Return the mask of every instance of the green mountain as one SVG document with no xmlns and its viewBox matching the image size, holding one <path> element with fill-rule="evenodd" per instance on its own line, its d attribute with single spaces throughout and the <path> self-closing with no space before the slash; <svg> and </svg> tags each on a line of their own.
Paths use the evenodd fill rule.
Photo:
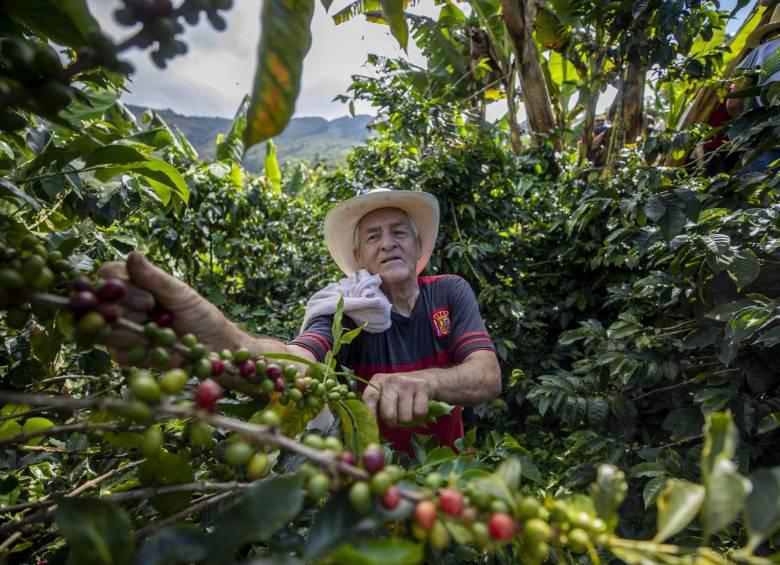
<svg viewBox="0 0 780 565">
<path fill-rule="evenodd" d="M 277 156 L 280 162 L 305 161 L 337 164 L 341 162 L 352 148 L 366 141 L 371 134 L 367 127 L 373 118 L 368 115 L 358 115 L 354 117 L 342 117 L 330 121 L 320 117 L 293 118 L 283 133 L 274 139 L 277 146 Z M 175 125 L 182 131 L 197 150 L 201 158 L 209 159 L 214 156 L 217 136 L 228 132 L 232 123 L 230 119 L 216 117 L 186 116 L 169 109 L 154 111 L 170 125 Z M 265 153 L 265 145 L 261 144 L 250 149 L 245 157 L 244 164 L 249 171 L 262 172 Z M 137 116 L 142 115 L 146 108 L 132 105 L 127 106 Z"/>
</svg>

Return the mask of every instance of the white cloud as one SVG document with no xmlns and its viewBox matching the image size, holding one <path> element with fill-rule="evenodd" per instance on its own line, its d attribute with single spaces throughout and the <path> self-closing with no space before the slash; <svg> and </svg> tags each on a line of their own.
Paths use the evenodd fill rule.
<svg viewBox="0 0 780 565">
<path fill-rule="evenodd" d="M 168 107 L 185 114 L 231 117 L 244 95 L 250 92 L 254 76 L 260 32 L 260 13 L 262 0 L 236 0 L 234 8 L 225 14 L 229 25 L 225 32 L 216 32 L 204 18 L 195 28 L 188 27 L 184 38 L 190 48 L 188 53 L 169 62 L 168 68 L 162 72 L 152 64 L 147 51 L 134 50 L 125 56 L 136 68 L 129 94 L 124 97 L 126 102 L 158 108 Z M 368 23 L 361 16 L 336 27 L 332 20 L 331 15 L 350 1 L 342 0 L 331 7 L 330 14 L 326 14 L 321 4 L 317 2 L 312 27 L 312 47 L 305 60 L 301 91 L 296 107 L 296 116 L 320 116 L 331 118 L 346 115 L 349 111 L 344 104 L 332 101 L 335 96 L 346 93 L 353 74 L 367 73 L 363 66 L 369 53 L 397 57 L 404 54 L 386 26 Z M 119 0 L 87 0 L 91 10 L 106 32 L 116 39 L 127 37 L 133 30 L 117 25 L 111 13 L 122 4 Z M 410 45 L 410 56 L 417 62 L 423 60 L 414 45 Z M 432 5 L 416 12 L 432 15 L 439 11 Z M 357 112 L 371 112 L 367 105 L 357 104 Z"/>
</svg>

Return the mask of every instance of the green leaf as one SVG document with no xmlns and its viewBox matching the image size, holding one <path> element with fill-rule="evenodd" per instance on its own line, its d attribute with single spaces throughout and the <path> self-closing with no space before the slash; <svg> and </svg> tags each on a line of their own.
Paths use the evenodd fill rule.
<svg viewBox="0 0 780 565">
<path fill-rule="evenodd" d="M 89 99 L 89 103 L 84 102 L 77 99 L 58 115 L 76 127 L 80 125 L 83 121 L 99 118 L 117 102 L 120 93 L 116 90 L 107 88 L 99 88 L 88 86 L 81 91 Z"/>
<path fill-rule="evenodd" d="M 643 490 L 643 497 L 645 510 L 651 507 L 656 501 L 668 478 L 666 475 L 658 475 L 649 480 L 646 484 Z"/>
<path fill-rule="evenodd" d="M 88 11 L 86 0 L 13 0 L 5 3 L 4 8 L 7 14 L 14 20 L 26 26 L 35 34 L 49 38 L 56 43 L 70 47 L 80 47 L 87 44 L 87 37 L 90 32 L 100 29 L 97 22 Z"/>
<path fill-rule="evenodd" d="M 345 444 L 357 457 L 367 445 L 379 442 L 379 432 L 376 420 L 364 402 L 356 399 L 335 402 L 328 405 L 338 413 L 342 426 Z"/>
<path fill-rule="evenodd" d="M 285 127 L 292 116 L 300 88 L 303 61 L 311 46 L 311 32 L 310 28 L 314 7 L 314 0 L 279 0 L 272 2 L 264 2 L 261 17 L 262 33 L 259 48 L 258 63 L 251 103 L 247 116 L 247 127 L 244 134 L 245 146 L 249 147 L 278 135 Z"/>
<path fill-rule="evenodd" d="M 267 143 L 266 154 L 264 163 L 265 167 L 265 175 L 271 186 L 273 194 L 281 194 L 281 173 L 277 159 L 277 147 L 271 139 Z"/>
<path fill-rule="evenodd" d="M 751 552 L 780 528 L 780 466 L 769 469 L 760 469 L 749 476 L 752 488 L 746 502 L 745 517 L 749 539 L 746 547 Z"/>
<path fill-rule="evenodd" d="M 703 482 L 707 484 L 710 473 L 719 459 L 725 459 L 729 460 L 734 457 L 738 443 L 738 432 L 729 413 L 722 412 L 711 414 L 706 420 L 704 428 L 705 439 L 701 459 L 701 471 Z"/>
<path fill-rule="evenodd" d="M 230 129 L 222 142 L 217 144 L 216 153 L 217 160 L 231 160 L 239 164 L 243 161 L 245 149 L 243 138 L 247 123 L 247 112 L 249 108 L 250 98 L 245 96 L 236 112 Z M 266 171 L 268 166 L 266 156 Z"/>
<path fill-rule="evenodd" d="M 14 202 L 19 205 L 26 205 L 33 209 L 36 213 L 41 210 L 41 204 L 33 197 L 27 194 L 5 178 L 0 178 L 0 199 L 9 200 Z"/>
<path fill-rule="evenodd" d="M 725 527 L 735 520 L 743 508 L 747 494 L 750 488 L 750 483 L 737 472 L 736 465 L 729 459 L 719 458 L 715 463 L 710 473 L 706 486 L 706 496 L 701 510 L 700 517 L 705 529 L 705 539 L 717 531 Z"/>
<path fill-rule="evenodd" d="M 591 494 L 596 511 L 599 517 L 612 526 L 614 526 L 617 520 L 616 512 L 625 498 L 628 488 L 624 473 L 615 466 L 608 464 L 603 464 L 598 467 L 596 482 L 592 485 Z"/>
<path fill-rule="evenodd" d="M 181 524 L 166 528 L 146 540 L 139 550 L 136 562 L 146 565 L 167 565 L 171 563 L 192 562 L 200 562 L 204 560 L 207 554 L 207 539 L 205 534 L 195 526 Z"/>
<path fill-rule="evenodd" d="M 380 0 L 381 9 L 383 17 L 389 24 L 392 35 L 396 38 L 402 48 L 406 51 L 407 47 L 409 31 L 404 11 L 404 0 Z"/>
<path fill-rule="evenodd" d="M 658 498 L 656 503 L 658 511 L 657 516 L 657 533 L 653 540 L 658 543 L 662 542 L 683 529 L 692 521 L 699 511 L 704 501 L 706 491 L 703 486 L 681 480 L 669 480 Z"/>
<path fill-rule="evenodd" d="M 130 171 L 134 172 L 144 177 L 162 201 L 166 204 L 170 201 L 171 191 L 186 203 L 189 197 L 189 190 L 183 178 L 176 168 L 162 160 L 155 157 L 145 155 L 136 149 L 126 145 L 115 144 L 98 149 L 90 154 L 85 159 L 85 167 L 92 167 L 107 166 L 99 170 L 95 176 L 101 180 L 106 181 L 115 176 Z"/>
<path fill-rule="evenodd" d="M 303 408 L 298 408 L 293 402 L 286 405 L 275 403 L 269 407 L 278 414 L 282 423 L 281 428 L 282 433 L 287 436 L 292 437 L 296 436 L 305 430 L 307 424 L 319 414 L 321 407 L 313 407 L 307 406 Z"/>
<path fill-rule="evenodd" d="M 515 457 L 509 457 L 499 465 L 495 472 L 512 491 L 519 489 L 520 480 L 522 473 L 522 466 L 519 460 Z"/>
<path fill-rule="evenodd" d="M 83 565 L 117 565 L 133 563 L 134 543 L 132 533 L 132 523 L 127 513 L 118 504 L 91 498 L 61 498 L 56 501 L 58 506 L 55 516 L 55 522 L 60 532 L 65 538 L 70 549 L 69 563 Z"/>
<path fill-rule="evenodd" d="M 728 274 L 734 281 L 739 291 L 754 281 L 760 273 L 760 263 L 755 253 L 749 249 L 743 249 L 736 253 L 731 263 L 726 270 Z"/>
<path fill-rule="evenodd" d="M 381 10 L 381 5 L 379 0 L 356 0 L 332 16 L 335 24 L 338 25 L 350 20 L 356 16 L 367 12 Z"/>
<path fill-rule="evenodd" d="M 757 433 L 762 434 L 766 433 L 776 430 L 774 429 L 780 428 L 780 412 L 773 412 L 764 417 L 759 423 L 757 427 Z"/>
<path fill-rule="evenodd" d="M 26 433 L 41 432 L 54 426 L 54 423 L 48 419 L 40 417 L 33 417 L 26 420 L 22 428 L 22 433 Z M 37 445 L 43 441 L 44 437 L 40 436 L 38 437 L 34 437 L 26 441 L 25 445 Z"/>
<path fill-rule="evenodd" d="M 194 481 L 194 471 L 189 459 L 183 456 L 167 452 L 163 450 L 157 457 L 148 459 L 139 467 L 137 475 L 141 483 L 146 486 L 164 486 L 188 483 Z M 191 498 L 190 493 L 173 493 L 157 496 L 152 499 L 153 506 L 163 514 L 171 514 L 187 506 Z"/>
<path fill-rule="evenodd" d="M 233 503 L 223 509 L 214 520 L 215 528 L 209 539 L 209 562 L 223 562 L 229 556 L 246 543 L 266 541 L 276 532 L 297 516 L 303 505 L 303 478 L 298 476 L 292 477 L 276 477 L 262 481 L 257 486 L 235 498 Z"/>
<path fill-rule="evenodd" d="M 335 563 L 348 563 L 352 565 L 414 565 L 423 562 L 424 554 L 424 546 L 409 540 L 393 538 L 389 539 L 366 540 L 355 545 L 349 544 L 343 544 L 326 557 Z"/>
</svg>

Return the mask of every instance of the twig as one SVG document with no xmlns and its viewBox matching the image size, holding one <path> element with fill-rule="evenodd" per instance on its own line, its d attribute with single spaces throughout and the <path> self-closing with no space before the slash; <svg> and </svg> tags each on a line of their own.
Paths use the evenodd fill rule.
<svg viewBox="0 0 780 565">
<path fill-rule="evenodd" d="M 135 461 L 111 470 L 81 485 L 72 491 L 64 495 L 66 497 L 74 497 L 115 475 L 133 469 L 146 461 L 146 458 L 141 460 Z M 49 500 L 52 495 L 45 495 L 42 499 L 33 502 L 23 503 L 3 508 L 0 508 L 0 513 L 9 513 L 47 506 L 51 506 L 54 504 Z"/>
<path fill-rule="evenodd" d="M 69 379 L 81 379 L 96 380 L 100 380 L 100 377 L 90 375 L 67 374 L 42 380 L 36 384 L 42 385 Z"/>
<path fill-rule="evenodd" d="M 85 422 L 87 423 L 70 424 L 59 426 L 55 426 L 38 431 L 21 433 L 11 437 L 5 438 L 0 440 L 0 446 L 17 443 L 21 443 L 31 438 L 38 437 L 46 437 L 74 432 L 90 430 L 113 431 L 119 429 L 127 429 L 130 431 L 142 431 L 146 429 L 145 427 L 137 426 L 127 428 L 121 424 L 116 422 L 108 423 L 96 423 Z"/>
<path fill-rule="evenodd" d="M 175 523 L 184 518 L 218 502 L 237 494 L 237 490 L 229 490 L 219 494 L 202 497 L 189 507 L 167 517 L 150 523 L 135 532 L 136 538 L 143 538 L 153 532 Z"/>
<path fill-rule="evenodd" d="M 0 554 L 4 553 L 6 549 L 8 549 L 17 539 L 23 535 L 22 531 L 17 531 L 12 534 L 7 538 L 3 542 L 0 546 Z"/>
<path fill-rule="evenodd" d="M 81 485 L 66 495 L 68 497 L 73 497 L 84 492 L 113 476 L 132 469 L 144 463 L 147 459 L 141 459 L 113 469 Z"/>
<path fill-rule="evenodd" d="M 224 373 L 212 378 L 226 388 L 240 392 L 256 399 L 267 398 L 258 389 L 239 376 L 236 367 L 228 365 Z M 21 297 L 32 303 L 68 310 L 70 302 L 67 298 L 52 294 L 44 293 L 31 293 Z M 144 326 L 125 318 L 121 317 L 113 322 L 113 327 L 123 329 L 145 337 Z M 169 348 L 186 358 L 190 358 L 191 353 L 189 348 L 180 343 L 175 343 Z"/>
</svg>

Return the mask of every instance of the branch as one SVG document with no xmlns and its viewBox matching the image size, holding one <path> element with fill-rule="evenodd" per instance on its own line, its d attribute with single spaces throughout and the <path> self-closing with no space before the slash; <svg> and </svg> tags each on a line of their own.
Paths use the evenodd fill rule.
<svg viewBox="0 0 780 565">
<path fill-rule="evenodd" d="M 159 530 L 208 507 L 239 492 L 235 490 L 229 490 L 220 494 L 205 496 L 199 499 L 192 505 L 180 511 L 165 518 L 150 523 L 135 532 L 136 538 L 143 538 L 151 533 Z"/>
<path fill-rule="evenodd" d="M 231 365 L 227 365 L 225 372 L 211 378 L 225 388 L 237 391 L 255 399 L 267 399 L 266 395 L 258 391 L 258 389 L 239 376 L 237 369 Z M 30 293 L 21 297 L 32 303 L 65 310 L 69 310 L 69 299 L 57 295 L 45 293 Z M 126 330 L 145 338 L 144 326 L 126 318 L 120 317 L 112 323 L 112 327 Z M 190 348 L 180 343 L 175 343 L 169 348 L 186 359 L 190 359 Z"/>
<path fill-rule="evenodd" d="M 114 431 L 120 429 L 131 431 L 144 431 L 146 428 L 142 426 L 132 426 L 128 428 L 124 425 L 116 422 L 106 423 L 88 423 L 83 423 L 55 426 L 45 429 L 33 432 L 29 432 L 18 434 L 14 436 L 6 438 L 0 440 L 0 447 L 5 445 L 12 444 L 21 443 L 31 438 L 38 437 L 46 437 L 74 432 L 93 430 L 97 430 Z"/>
<path fill-rule="evenodd" d="M 146 459 L 132 462 L 126 465 L 115 468 L 81 485 L 72 491 L 63 496 L 70 497 L 76 496 L 86 491 L 107 479 L 115 475 L 134 468 L 146 461 Z M 0 513 L 9 513 L 47 506 L 52 506 L 53 504 L 49 499 L 51 495 L 46 495 L 41 499 L 34 502 L 23 503 L 3 508 L 0 508 Z"/>
</svg>

